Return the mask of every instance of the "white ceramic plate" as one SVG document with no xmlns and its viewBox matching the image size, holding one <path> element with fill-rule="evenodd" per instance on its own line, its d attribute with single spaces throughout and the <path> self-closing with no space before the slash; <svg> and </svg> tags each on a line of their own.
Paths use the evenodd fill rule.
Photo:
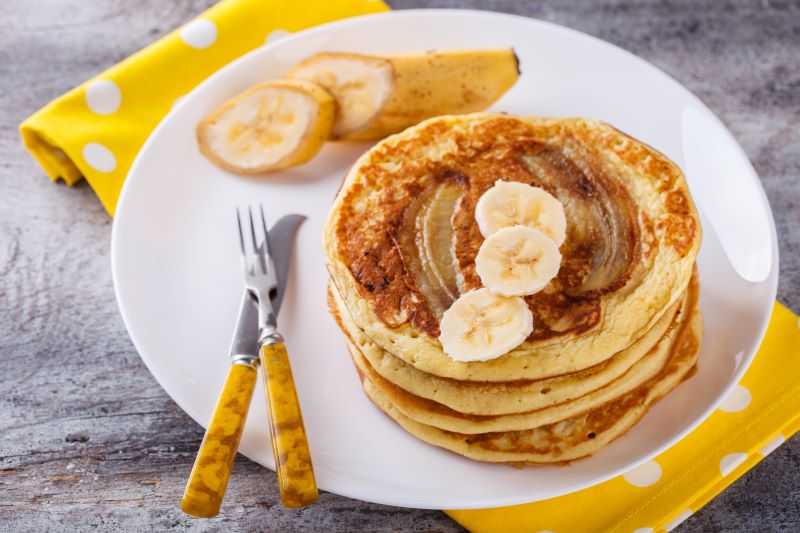
<svg viewBox="0 0 800 533">
<path fill-rule="evenodd" d="M 152 133 L 132 167 L 118 205 L 112 240 L 112 272 L 121 312 L 134 344 L 152 373 L 174 400 L 199 424 L 207 424 L 229 364 L 226 354 L 242 289 L 242 275 L 234 227 L 234 206 L 261 201 L 273 220 L 293 211 L 310 217 L 299 232 L 292 273 L 279 325 L 287 340 L 321 489 L 360 499 L 399 506 L 452 509 L 501 506 L 562 495 L 615 477 L 674 444 L 711 413 L 744 373 L 762 339 L 777 287 L 777 248 L 773 218 L 756 174 L 729 132 L 701 102 L 675 81 L 644 61 L 601 40 L 555 25 L 520 17 L 473 11 L 421 10 L 367 16 L 321 26 L 266 45 L 223 68 L 185 98 Z M 684 169 L 703 216 L 705 237 L 699 260 L 706 333 L 697 374 L 653 408 L 639 425 L 592 457 L 565 467 L 515 468 L 474 462 L 418 441 L 377 410 L 364 395 L 341 336 L 325 307 L 326 274 L 321 253 L 321 233 L 330 203 L 347 168 L 370 145 L 330 143 L 310 164 L 261 178 L 242 178 L 220 170 L 199 154 L 193 129 L 200 119 L 229 98 L 260 81 L 280 77 L 291 65 L 315 52 L 336 50 L 379 54 L 412 49 L 513 46 L 521 59 L 522 78 L 492 109 L 509 113 L 592 117 L 604 120 L 661 150 Z M 239 451 L 262 465 L 274 468 L 262 392 L 257 390 Z"/>
</svg>

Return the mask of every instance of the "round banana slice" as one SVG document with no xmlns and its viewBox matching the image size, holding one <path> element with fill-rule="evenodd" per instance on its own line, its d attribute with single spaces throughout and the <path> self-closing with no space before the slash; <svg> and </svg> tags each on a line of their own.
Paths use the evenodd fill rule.
<svg viewBox="0 0 800 533">
<path fill-rule="evenodd" d="M 518 182 L 510 182 L 499 180 L 482 195 L 476 204 L 475 217 L 479 228 L 484 237 L 488 237 L 503 228 L 518 225 L 526 226 L 539 230 L 555 242 L 556 246 L 560 246 L 566 238 L 566 219 L 563 207 L 560 201 L 543 189 Z"/>
<path fill-rule="evenodd" d="M 466 293 L 459 297 L 444 314 L 440 323 L 440 341 L 445 353 L 454 360 L 467 362 L 472 361 L 483 361 L 496 358 L 510 351 L 522 343 L 533 330 L 533 315 L 524 300 L 518 297 L 506 297 L 494 294 L 484 287 Z"/>
<path fill-rule="evenodd" d="M 526 226 L 514 226 L 501 229 L 491 235 L 482 243 L 475 260 L 476 271 L 484 286 L 496 294 L 507 296 L 517 296 L 533 294 L 543 289 L 558 273 L 562 257 L 556 244 L 542 232 Z"/>
<path fill-rule="evenodd" d="M 257 174 L 304 163 L 317 153 L 331 133 L 335 116 L 335 103 L 332 96 L 324 89 L 310 82 L 294 80 L 280 80 L 260 84 L 242 93 L 226 103 L 202 121 L 196 129 L 201 152 L 216 164 L 230 171 L 242 174 Z"/>
<path fill-rule="evenodd" d="M 370 125 L 378 116 L 391 97 L 395 89 L 395 74 L 391 62 L 387 59 L 379 57 L 348 53 L 319 53 L 305 60 L 296 66 L 286 74 L 286 78 L 310 81 L 320 85 L 333 95 L 337 103 L 337 114 L 333 129 L 333 137 L 337 139 L 347 138 Z"/>
</svg>

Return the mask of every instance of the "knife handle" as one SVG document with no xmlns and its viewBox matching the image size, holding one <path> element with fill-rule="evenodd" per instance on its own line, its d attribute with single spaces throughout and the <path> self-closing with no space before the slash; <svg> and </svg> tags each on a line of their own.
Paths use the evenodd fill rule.
<svg viewBox="0 0 800 533">
<path fill-rule="evenodd" d="M 272 443 L 282 503 L 286 508 L 300 508 L 315 502 L 318 496 L 304 424 L 286 348 L 283 342 L 263 345 L 260 351 L 261 365 L 263 369 Z"/>
<path fill-rule="evenodd" d="M 223 388 L 219 397 L 209 425 L 201 444 L 182 499 L 181 506 L 183 512 L 196 517 L 215 517 L 219 512 L 243 430 L 257 378 L 257 370 L 254 365 L 238 362 L 231 365 Z"/>
</svg>

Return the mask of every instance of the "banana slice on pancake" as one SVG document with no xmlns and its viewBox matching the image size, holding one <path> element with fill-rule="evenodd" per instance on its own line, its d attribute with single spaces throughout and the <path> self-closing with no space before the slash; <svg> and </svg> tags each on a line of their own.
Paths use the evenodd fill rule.
<svg viewBox="0 0 800 533">
<path fill-rule="evenodd" d="M 444 314 L 440 323 L 440 335 L 439 339 L 446 354 L 456 361 L 484 361 L 496 358 L 508 352 L 521 344 L 533 330 L 533 319 L 532 314 L 525 301 L 518 297 L 507 297 L 494 294 L 484 287 L 466 293 L 459 297 Z"/>
<path fill-rule="evenodd" d="M 491 235 L 483 242 L 475 259 L 475 269 L 484 286 L 494 293 L 505 296 L 518 296 L 534 294 L 542 290 L 558 273 L 562 257 L 556 244 L 542 232 L 526 226 L 514 226 L 501 229 Z"/>
<path fill-rule="evenodd" d="M 201 152 L 218 165 L 230 171 L 242 174 L 258 174 L 303 163 L 315 155 L 330 135 L 335 117 L 335 103 L 332 96 L 324 89 L 309 82 L 293 80 L 281 80 L 260 84 L 242 93 L 225 104 L 201 122 L 196 129 Z"/>
<path fill-rule="evenodd" d="M 566 238 L 566 219 L 563 207 L 560 201 L 543 189 L 523 183 L 499 180 L 480 197 L 476 205 L 475 216 L 479 229 L 485 238 L 504 228 L 519 225 L 526 226 L 539 230 L 551 239 L 559 247 Z"/>
</svg>

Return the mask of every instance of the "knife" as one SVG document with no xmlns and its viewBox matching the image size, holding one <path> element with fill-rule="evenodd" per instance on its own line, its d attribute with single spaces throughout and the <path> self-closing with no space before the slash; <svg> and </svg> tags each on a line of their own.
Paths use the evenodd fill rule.
<svg viewBox="0 0 800 533">
<path fill-rule="evenodd" d="M 236 455 L 255 386 L 259 361 L 259 327 L 258 306 L 255 298 L 245 288 L 241 301 L 233 337 L 229 351 L 231 363 L 226 381 L 199 450 L 182 499 L 181 507 L 184 513 L 199 517 L 215 517 L 219 512 L 234 460 Z M 276 315 L 283 300 L 286 288 L 294 238 L 299 225 L 305 220 L 305 216 L 293 214 L 282 217 L 269 231 L 270 241 L 274 259 L 278 288 L 269 296 Z"/>
</svg>

